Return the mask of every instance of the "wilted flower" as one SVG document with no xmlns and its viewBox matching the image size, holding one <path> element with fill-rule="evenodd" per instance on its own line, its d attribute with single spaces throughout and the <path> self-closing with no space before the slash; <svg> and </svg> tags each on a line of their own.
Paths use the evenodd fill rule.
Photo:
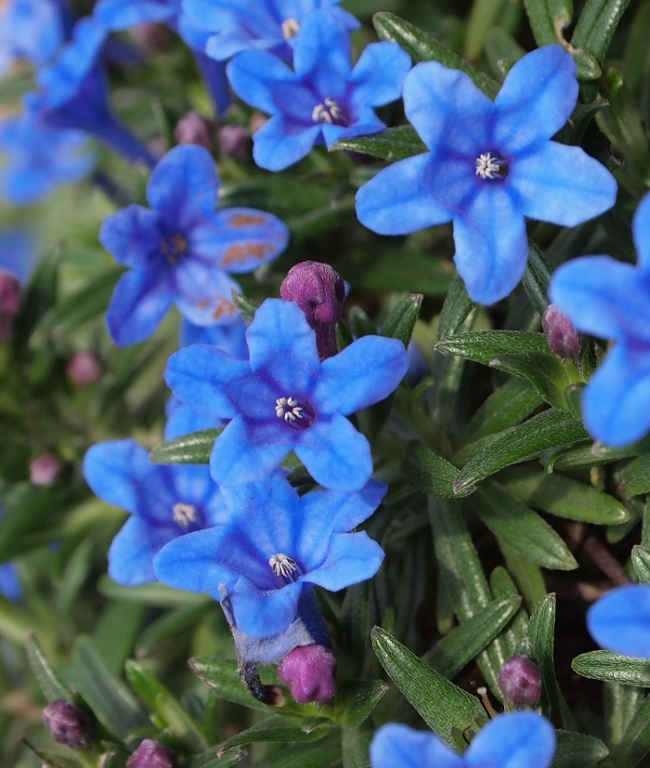
<svg viewBox="0 0 650 768">
<path fill-rule="evenodd" d="M 357 213 L 361 222 L 378 233 L 392 235 L 404 234 L 454 220 L 455 263 L 473 301 L 489 305 L 507 296 L 519 282 L 525 270 L 528 251 L 525 217 L 572 227 L 604 212 L 614 204 L 617 188 L 614 176 L 581 149 L 549 141 L 562 128 L 574 109 L 579 90 L 573 58 L 560 45 L 549 45 L 527 54 L 513 66 L 493 103 L 466 74 L 434 62 L 419 63 L 407 76 L 404 83 L 405 113 L 430 151 L 387 167 L 357 192 Z"/>
</svg>

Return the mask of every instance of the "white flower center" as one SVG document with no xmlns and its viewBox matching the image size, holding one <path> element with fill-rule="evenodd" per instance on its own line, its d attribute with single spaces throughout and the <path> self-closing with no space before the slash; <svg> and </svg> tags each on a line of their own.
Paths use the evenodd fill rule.
<svg viewBox="0 0 650 768">
<path fill-rule="evenodd" d="M 197 511 L 195 507 L 189 504 L 183 503 L 178 503 L 173 506 L 173 518 L 176 523 L 183 528 L 187 528 L 191 523 L 195 523 L 197 520 Z"/>
<path fill-rule="evenodd" d="M 475 162 L 475 171 L 476 175 L 483 179 L 487 179 L 491 180 L 498 179 L 502 179 L 507 175 L 508 169 L 507 161 L 496 154 L 489 152 L 485 152 L 478 157 Z"/>
<path fill-rule="evenodd" d="M 292 422 L 296 420 L 305 418 L 304 410 L 293 397 L 283 398 L 276 399 L 276 415 L 288 422 Z"/>
<path fill-rule="evenodd" d="M 288 19 L 283 22 L 281 26 L 284 39 L 288 40 L 296 36 L 300 29 L 300 23 L 295 19 Z"/>
<path fill-rule="evenodd" d="M 293 559 L 282 553 L 278 553 L 278 554 L 271 556 L 268 561 L 271 568 L 276 576 L 289 577 L 293 572 L 297 570 L 297 564 Z"/>
<path fill-rule="evenodd" d="M 338 105 L 336 101 L 330 98 L 326 98 L 323 103 L 319 104 L 313 109 L 312 116 L 312 120 L 315 122 L 320 122 L 330 124 L 339 123 L 346 118 L 343 111 Z"/>
</svg>

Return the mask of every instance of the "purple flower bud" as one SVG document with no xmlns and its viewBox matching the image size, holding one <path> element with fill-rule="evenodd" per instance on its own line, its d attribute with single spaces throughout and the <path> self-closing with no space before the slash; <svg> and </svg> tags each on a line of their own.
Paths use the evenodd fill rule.
<svg viewBox="0 0 650 768">
<path fill-rule="evenodd" d="M 499 685 L 508 700 L 518 709 L 537 706 L 541 696 L 542 678 L 539 668 L 526 656 L 513 656 L 504 663 L 499 671 L 498 680 Z"/>
<path fill-rule="evenodd" d="M 34 485 L 45 486 L 52 486 L 55 482 L 58 475 L 63 466 L 61 462 L 57 457 L 50 453 L 44 453 L 31 461 L 29 466 L 30 474 L 30 480 Z"/>
<path fill-rule="evenodd" d="M 79 389 L 83 389 L 90 385 L 95 383 L 100 379 L 102 371 L 97 360 L 93 354 L 87 351 L 83 351 L 75 354 L 68 362 L 66 368 L 66 372 L 68 376 Z"/>
<path fill-rule="evenodd" d="M 551 350 L 563 359 L 571 359 L 575 361 L 579 359 L 581 344 L 580 337 L 573 327 L 568 317 L 556 306 L 552 304 L 547 307 L 542 319 L 542 326 Z"/>
<path fill-rule="evenodd" d="M 209 121 L 204 118 L 196 111 L 191 111 L 178 122 L 175 131 L 175 139 L 180 144 L 193 144 L 201 146 L 210 151 L 212 141 L 212 127 Z"/>
<path fill-rule="evenodd" d="M 176 765 L 175 755 L 170 749 L 159 742 L 149 739 L 145 739 L 131 756 L 127 762 L 126 768 L 174 768 Z"/>
<path fill-rule="evenodd" d="M 12 275 L 6 272 L 0 270 L 0 341 L 6 340 L 11 334 L 14 317 L 18 313 L 20 306 L 20 286 L 18 280 Z"/>
<path fill-rule="evenodd" d="M 131 34 L 142 47 L 152 52 L 163 52 L 169 49 L 173 43 L 173 37 L 169 29 L 161 23 L 155 22 L 149 22 L 134 26 L 131 30 Z"/>
<path fill-rule="evenodd" d="M 316 333 L 319 356 L 321 360 L 337 355 L 336 336 L 336 325 L 342 316 L 342 307 L 345 296 L 345 285 L 340 275 L 329 265 L 312 261 L 305 261 L 291 268 L 281 286 L 281 295 L 284 300 L 295 302 L 303 311 L 309 324 Z"/>
<path fill-rule="evenodd" d="M 268 121 L 268 117 L 258 112 L 254 112 L 251 117 L 249 121 L 249 128 L 251 133 L 254 133 L 263 127 L 264 124 Z"/>
<path fill-rule="evenodd" d="M 86 711 L 63 700 L 56 700 L 44 707 L 42 715 L 43 721 L 56 742 L 67 745 L 73 749 L 90 749 L 91 741 L 89 736 L 90 724 L 90 718 Z"/>
<path fill-rule="evenodd" d="M 252 140 L 250 135 L 246 129 L 239 125 L 224 125 L 219 129 L 218 136 L 219 148 L 222 155 L 228 156 L 238 160 L 245 160 L 250 158 L 252 149 Z"/>
<path fill-rule="evenodd" d="M 320 645 L 298 646 L 283 659 L 278 668 L 279 676 L 288 687 L 295 701 L 300 704 L 304 704 L 320 701 L 325 701 L 333 697 L 336 692 L 336 685 L 335 676 L 337 661 L 332 651 Z"/>
</svg>

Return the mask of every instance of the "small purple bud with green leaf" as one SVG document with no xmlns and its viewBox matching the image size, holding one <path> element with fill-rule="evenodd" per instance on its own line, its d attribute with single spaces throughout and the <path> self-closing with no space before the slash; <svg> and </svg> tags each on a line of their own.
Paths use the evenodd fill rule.
<svg viewBox="0 0 650 768">
<path fill-rule="evenodd" d="M 547 307 L 542 319 L 542 326 L 550 348 L 553 352 L 563 359 L 578 360 L 580 353 L 581 341 L 579 336 L 566 314 L 555 305 L 551 304 Z"/>
<path fill-rule="evenodd" d="M 145 739 L 131 756 L 127 762 L 127 768 L 175 768 L 176 764 L 175 755 L 169 748 L 157 741 L 150 739 Z"/>
<path fill-rule="evenodd" d="M 91 741 L 89 736 L 90 724 L 90 718 L 86 711 L 62 699 L 58 699 L 48 704 L 43 710 L 43 721 L 55 741 L 68 746 L 73 749 L 90 749 Z"/>
<path fill-rule="evenodd" d="M 321 645 L 309 645 L 296 647 L 283 659 L 278 669 L 279 676 L 288 687 L 295 701 L 300 704 L 325 701 L 332 698 L 336 692 L 336 683 L 335 676 L 337 661 L 331 650 Z"/>
<path fill-rule="evenodd" d="M 500 687 L 507 698 L 517 709 L 522 709 L 536 706 L 541 698 L 542 678 L 539 667 L 526 656 L 512 656 L 503 664 L 499 672 L 498 681 Z"/>
</svg>

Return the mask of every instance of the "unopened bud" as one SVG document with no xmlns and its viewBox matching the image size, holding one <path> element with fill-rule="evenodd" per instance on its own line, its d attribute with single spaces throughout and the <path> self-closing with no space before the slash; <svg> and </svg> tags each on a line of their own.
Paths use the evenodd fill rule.
<svg viewBox="0 0 650 768">
<path fill-rule="evenodd" d="M 537 665 L 526 656 L 513 656 L 504 663 L 499 671 L 498 680 L 499 685 L 508 700 L 518 709 L 537 706 L 541 697 L 542 679 L 541 673 Z"/>
<path fill-rule="evenodd" d="M 0 341 L 4 341 L 11 335 L 14 318 L 18 312 L 20 307 L 20 286 L 18 280 L 12 275 L 4 271 L 0 271 Z"/>
<path fill-rule="evenodd" d="M 567 316 L 556 306 L 551 304 L 547 307 L 542 319 L 542 326 L 550 349 L 562 359 L 571 359 L 575 361 L 579 359 L 581 344 L 580 338 Z"/>
<path fill-rule="evenodd" d="M 178 121 L 175 131 L 175 139 L 180 144 L 192 144 L 201 146 L 209 150 L 212 143 L 212 127 L 209 121 L 204 118 L 196 111 L 191 111 Z"/>
<path fill-rule="evenodd" d="M 287 686 L 296 702 L 302 704 L 328 700 L 336 694 L 336 685 L 335 676 L 337 661 L 331 650 L 319 645 L 297 646 L 283 659 L 278 668 L 278 673 L 280 677 Z"/>
<path fill-rule="evenodd" d="M 30 480 L 34 485 L 45 486 L 52 486 L 54 483 L 63 465 L 57 457 L 50 453 L 45 453 L 31 461 L 29 466 L 30 474 Z"/>
<path fill-rule="evenodd" d="M 159 742 L 149 739 L 145 739 L 131 756 L 127 762 L 127 768 L 173 768 L 177 765 L 174 753 L 167 747 Z"/>
<path fill-rule="evenodd" d="M 345 285 L 340 275 L 329 265 L 312 261 L 305 261 L 291 268 L 282 284 L 280 292 L 283 299 L 297 303 L 304 313 L 308 323 L 316 333 L 318 352 L 321 360 L 337 355 L 336 336 L 336 326 L 342 315 L 342 307 L 345 296 Z"/>
<path fill-rule="evenodd" d="M 218 135 L 220 154 L 240 160 L 246 160 L 251 156 L 252 140 L 247 130 L 243 126 L 230 124 L 222 126 L 219 130 Z"/>
<path fill-rule="evenodd" d="M 75 354 L 68 362 L 66 368 L 66 373 L 71 380 L 79 389 L 83 389 L 90 385 L 95 383 L 100 379 L 102 371 L 97 360 L 93 354 L 87 351 L 83 351 Z"/>
<path fill-rule="evenodd" d="M 169 49 L 173 43 L 173 37 L 169 29 L 161 23 L 157 22 L 150 22 L 134 26 L 131 30 L 131 34 L 143 47 L 152 52 L 163 52 Z"/>
<path fill-rule="evenodd" d="M 86 711 L 63 700 L 56 700 L 44 707 L 42 715 L 43 721 L 56 742 L 67 745 L 73 749 L 90 749 L 91 741 L 89 736 L 90 724 L 90 718 Z"/>
</svg>

